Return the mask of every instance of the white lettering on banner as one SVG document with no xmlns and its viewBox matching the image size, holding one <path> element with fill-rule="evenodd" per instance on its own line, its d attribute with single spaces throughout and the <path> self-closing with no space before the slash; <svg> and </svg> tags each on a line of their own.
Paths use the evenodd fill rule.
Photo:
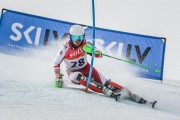
<svg viewBox="0 0 180 120">
<path fill-rule="evenodd" d="M 35 45 L 39 45 L 39 43 L 41 32 L 41 28 L 38 27 L 37 30 L 35 40 Z"/>
<path fill-rule="evenodd" d="M 12 30 L 17 36 L 15 36 L 11 35 L 10 38 L 15 41 L 19 41 L 22 37 L 22 35 L 20 31 L 19 32 L 17 28 L 20 27 L 18 28 L 23 28 L 23 25 L 18 23 L 14 23 L 11 28 Z"/>
<path fill-rule="evenodd" d="M 105 52 L 109 55 L 114 56 L 113 53 L 115 52 L 111 52 L 111 49 L 118 43 L 114 41 L 110 43 L 106 46 L 103 46 L 105 42 L 104 40 L 100 39 L 96 39 L 96 45 L 99 50 L 103 52 Z M 117 48 L 117 53 L 116 57 L 121 58 L 122 58 L 122 55 L 123 43 L 120 43 L 119 41 L 118 50 Z"/>
<path fill-rule="evenodd" d="M 119 41 L 118 51 L 117 52 L 117 56 L 118 58 L 122 58 L 122 53 L 123 47 L 123 43 L 120 43 Z"/>
<path fill-rule="evenodd" d="M 31 48 L 26 47 L 22 46 L 16 45 L 10 43 L 10 44 L 7 45 L 12 48 L 17 48 L 23 50 L 34 50 Z"/>
<path fill-rule="evenodd" d="M 10 39 L 14 41 L 18 41 L 21 40 L 22 36 L 21 30 L 20 32 L 17 28 L 22 29 L 24 26 L 20 23 L 15 23 L 11 25 L 13 26 L 11 27 L 12 31 L 16 34 L 16 36 L 12 35 L 11 34 Z M 32 39 L 31 39 L 29 34 L 36 28 L 35 26 L 31 26 L 23 32 L 25 38 L 28 44 L 33 44 Z M 36 33 L 35 35 L 35 39 L 34 42 L 35 40 L 34 44 L 36 45 L 39 45 L 40 36 L 42 28 L 37 27 Z"/>
<path fill-rule="evenodd" d="M 24 35 L 26 39 L 29 44 L 33 44 L 31 39 L 29 35 L 29 34 L 35 27 L 34 26 L 30 26 L 24 33 Z"/>
<path fill-rule="evenodd" d="M 111 51 L 111 48 L 115 46 L 114 45 L 118 42 L 112 42 L 108 45 L 107 46 L 105 49 L 107 53 L 107 54 L 112 56 L 113 55 Z"/>
<path fill-rule="evenodd" d="M 132 62 L 136 62 L 134 63 L 139 62 L 141 65 L 145 59 L 150 51 L 151 49 L 151 47 L 145 47 L 147 48 L 143 51 L 145 52 L 142 52 L 139 45 L 134 45 L 128 44 L 127 47 L 125 45 L 126 49 L 126 52 L 125 50 L 123 54 L 123 49 L 124 43 L 118 42 L 113 41 L 107 45 L 106 46 L 104 45 L 105 41 L 101 39 L 96 39 L 96 47 L 103 52 L 107 53 L 108 55 L 116 57 L 122 59 L 127 59 Z M 131 57 L 132 53 L 132 49 L 133 50 L 136 52 L 137 58 L 131 58 L 132 56 Z M 112 49 L 117 43 L 118 45 L 118 47 L 114 50 L 116 51 L 112 51 Z M 114 53 L 118 53 L 116 55 L 112 54 Z"/>
<path fill-rule="evenodd" d="M 103 46 L 105 42 L 104 40 L 100 39 L 96 39 L 95 42 L 96 46 L 100 51 L 104 52 L 105 50 L 104 51 L 104 46 Z"/>
</svg>

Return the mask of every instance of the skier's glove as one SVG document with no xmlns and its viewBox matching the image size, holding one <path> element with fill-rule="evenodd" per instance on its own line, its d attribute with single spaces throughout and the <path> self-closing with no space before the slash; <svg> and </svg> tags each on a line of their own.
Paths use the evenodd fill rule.
<svg viewBox="0 0 180 120">
<path fill-rule="evenodd" d="M 55 87 L 61 88 L 63 86 L 63 82 L 64 82 L 62 78 L 63 76 L 63 74 L 60 74 L 57 78 L 56 76 L 55 83 Z"/>
<path fill-rule="evenodd" d="M 83 48 L 82 50 L 86 53 L 92 56 L 92 43 L 88 43 L 87 41 L 87 43 Z M 102 52 L 99 50 L 95 48 L 95 49 L 94 53 L 95 57 L 100 58 L 102 58 Z"/>
<path fill-rule="evenodd" d="M 95 57 L 100 58 L 102 58 L 102 52 L 98 50 L 99 51 L 94 52 L 96 53 L 95 56 Z"/>
<path fill-rule="evenodd" d="M 95 57 L 98 58 L 102 58 L 102 52 L 98 50 L 99 51 L 95 51 Z M 92 53 L 86 53 L 89 54 L 91 57 L 92 55 Z"/>
</svg>

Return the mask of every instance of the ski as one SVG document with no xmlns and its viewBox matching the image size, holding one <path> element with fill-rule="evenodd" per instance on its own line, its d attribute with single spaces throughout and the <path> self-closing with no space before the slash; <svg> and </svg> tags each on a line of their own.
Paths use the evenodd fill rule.
<svg viewBox="0 0 180 120">
<path fill-rule="evenodd" d="M 115 89 L 111 90 L 114 92 L 109 96 L 108 97 L 114 98 L 117 101 L 126 100 L 134 102 L 138 104 L 146 105 L 151 107 L 154 108 L 155 108 L 155 106 L 157 102 L 158 101 L 155 101 L 151 102 L 142 98 L 135 94 L 131 94 L 131 92 L 130 91 L 126 89 L 122 89 L 122 91 L 119 87 L 119 89 Z M 106 96 L 103 92 L 103 87 L 105 87 L 101 84 L 92 79 L 91 78 L 91 82 L 88 87 L 89 87 L 90 90 L 94 93 L 101 94 L 99 95 L 104 95 Z M 79 74 L 77 77 L 77 78 L 82 86 L 86 86 L 87 82 L 87 77 L 86 77 L 83 75 Z M 63 85 L 63 88 L 76 89 L 83 90 L 83 88 L 74 88 L 75 86 L 70 87 L 70 86 Z M 56 84 L 53 86 L 58 87 Z M 121 92 L 120 94 L 118 93 Z"/>
<path fill-rule="evenodd" d="M 157 101 L 151 101 L 151 102 L 146 100 L 146 102 L 141 105 L 145 105 L 150 107 L 153 108 L 155 108 Z M 140 102 L 140 104 L 141 104 L 141 103 Z"/>
</svg>

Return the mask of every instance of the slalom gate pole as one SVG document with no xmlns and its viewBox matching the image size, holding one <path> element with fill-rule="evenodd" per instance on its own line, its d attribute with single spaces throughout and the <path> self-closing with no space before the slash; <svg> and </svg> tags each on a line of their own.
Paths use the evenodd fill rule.
<svg viewBox="0 0 180 120">
<path fill-rule="evenodd" d="M 93 67 L 94 59 L 94 54 L 95 40 L 95 13 L 94 0 L 92 0 L 92 16 L 93 20 L 92 18 L 93 22 L 93 34 L 92 47 L 92 51 L 91 64 L 88 78 L 85 90 L 86 93 L 88 90 L 88 88 L 91 80 Z"/>
</svg>

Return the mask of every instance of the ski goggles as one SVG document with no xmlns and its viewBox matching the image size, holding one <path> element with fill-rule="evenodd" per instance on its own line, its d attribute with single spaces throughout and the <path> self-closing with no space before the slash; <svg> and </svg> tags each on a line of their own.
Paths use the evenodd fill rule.
<svg viewBox="0 0 180 120">
<path fill-rule="evenodd" d="M 73 42 L 78 41 L 83 41 L 85 37 L 84 35 L 70 35 L 70 37 Z"/>
</svg>

